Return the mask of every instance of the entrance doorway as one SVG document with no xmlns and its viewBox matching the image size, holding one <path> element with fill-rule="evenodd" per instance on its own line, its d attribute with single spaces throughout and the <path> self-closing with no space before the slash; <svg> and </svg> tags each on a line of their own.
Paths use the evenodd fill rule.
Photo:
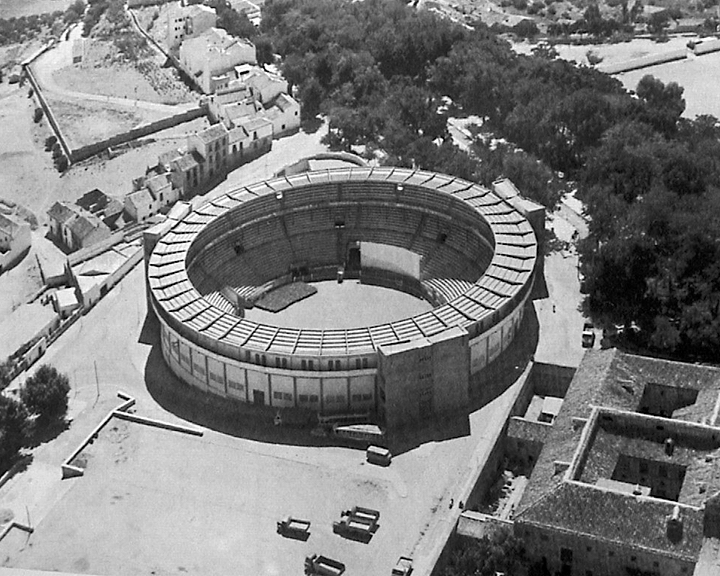
<svg viewBox="0 0 720 576">
<path fill-rule="evenodd" d="M 265 403 L 264 399 L 265 395 L 263 391 L 257 390 L 253 390 L 253 403 L 256 405 L 264 405 Z"/>
</svg>

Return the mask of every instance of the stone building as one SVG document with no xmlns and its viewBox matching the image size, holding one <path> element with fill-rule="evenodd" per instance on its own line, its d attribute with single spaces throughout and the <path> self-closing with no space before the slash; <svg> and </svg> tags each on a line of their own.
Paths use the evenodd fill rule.
<svg viewBox="0 0 720 576">
<path fill-rule="evenodd" d="M 630 355 L 614 350 L 587 352 L 547 433 L 526 438 L 529 446 L 532 441 L 541 445 L 537 460 L 533 462 L 535 450 L 526 450 L 533 471 L 514 516 L 514 532 L 524 540 L 531 558 L 554 574 L 573 576 L 611 576 L 628 573 L 672 576 L 717 574 L 718 558 L 713 543 L 720 534 L 720 517 L 717 504 L 720 492 L 720 429 L 717 425 L 720 393 L 720 369 Z M 515 444 L 522 444 L 522 429 L 513 430 Z"/>
</svg>

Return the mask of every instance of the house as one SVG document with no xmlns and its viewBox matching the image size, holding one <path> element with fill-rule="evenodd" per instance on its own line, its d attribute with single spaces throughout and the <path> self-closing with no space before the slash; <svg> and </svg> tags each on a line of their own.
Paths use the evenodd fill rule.
<svg viewBox="0 0 720 576">
<path fill-rule="evenodd" d="M 116 230 L 123 227 L 125 223 L 122 219 L 123 205 L 120 201 L 107 195 L 97 188 L 86 193 L 75 202 L 76 205 L 98 217 L 112 230 Z"/>
<path fill-rule="evenodd" d="M 236 120 L 235 124 L 237 128 L 242 128 L 247 135 L 247 144 L 243 150 L 245 156 L 245 160 L 259 156 L 271 149 L 273 136 L 273 126 L 271 121 L 262 116 L 256 116 Z"/>
<path fill-rule="evenodd" d="M 181 45 L 185 39 L 195 37 L 216 26 L 217 20 L 217 15 L 214 9 L 204 5 L 198 4 L 187 6 L 173 6 L 167 13 L 167 33 L 166 42 L 169 49 L 174 49 Z"/>
<path fill-rule="evenodd" d="M 31 228 L 29 223 L 12 214 L 5 214 L 0 212 L 0 273 L 10 268 L 23 258 L 30 248 L 31 242 Z"/>
<path fill-rule="evenodd" d="M 77 298 L 75 288 L 65 288 L 56 291 L 53 295 L 53 304 L 56 312 L 57 312 L 61 319 L 67 319 L 74 311 L 80 307 L 80 304 Z"/>
<path fill-rule="evenodd" d="M 217 90 L 228 86 L 230 81 L 235 79 L 234 67 L 244 63 L 256 64 L 256 52 L 255 47 L 249 40 L 236 38 L 228 34 L 225 30 L 212 27 L 196 37 L 185 39 L 180 46 L 179 55 L 180 64 L 184 71 L 198 86 L 204 93 L 209 94 L 213 93 Z"/>
<path fill-rule="evenodd" d="M 217 124 L 204 130 L 188 136 L 188 151 L 195 152 L 202 158 L 202 167 L 200 172 L 206 176 L 208 181 L 218 174 L 226 172 L 228 148 L 228 129 L 222 124 Z"/>
<path fill-rule="evenodd" d="M 278 75 L 272 74 L 256 66 L 243 65 L 235 67 L 235 72 L 238 80 L 250 88 L 258 100 L 266 106 L 281 94 L 288 92 L 288 86 L 287 81 Z"/>
<path fill-rule="evenodd" d="M 293 98 L 287 94 L 281 93 L 275 99 L 265 113 L 266 118 L 272 122 L 273 128 L 273 137 L 277 138 L 296 131 L 300 128 L 300 104 Z"/>
<path fill-rule="evenodd" d="M 50 234 L 70 251 L 73 251 L 93 245 L 110 237 L 111 231 L 101 218 L 80 206 L 63 202 L 55 202 L 48 212 L 50 224 Z"/>
<path fill-rule="evenodd" d="M 0 363 L 13 355 L 23 356 L 32 348 L 32 360 L 43 353 L 46 347 L 46 338 L 59 326 L 59 319 L 52 307 L 43 305 L 37 301 L 29 304 L 22 305 L 11 313 L 4 321 L 0 322 L 0 332 L 3 336 L 0 340 Z M 38 342 L 42 344 L 38 347 L 33 346 Z"/>
<path fill-rule="evenodd" d="M 562 402 L 552 406 L 553 418 L 539 441 L 541 448 L 536 458 L 528 451 L 529 480 L 514 514 L 514 533 L 522 539 L 530 559 L 554 574 L 597 576 L 612 574 L 651 574 L 657 576 L 708 575 L 717 573 L 718 553 L 716 543 L 720 535 L 720 432 L 717 403 L 720 392 L 720 369 L 637 356 L 613 350 L 588 351 L 573 378 Z"/>
<path fill-rule="evenodd" d="M 130 217 L 137 222 L 141 222 L 160 212 L 167 207 L 175 203 L 180 198 L 180 189 L 174 186 L 170 174 L 165 172 L 157 173 L 151 171 L 144 177 L 139 179 L 135 184 L 135 190 L 125 197 L 124 206 L 125 210 Z"/>
</svg>

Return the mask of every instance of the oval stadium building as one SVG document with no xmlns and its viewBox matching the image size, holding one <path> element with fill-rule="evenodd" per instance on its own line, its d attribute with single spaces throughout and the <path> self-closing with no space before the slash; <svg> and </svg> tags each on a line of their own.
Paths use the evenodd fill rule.
<svg viewBox="0 0 720 576">
<path fill-rule="evenodd" d="M 326 414 L 373 411 L 389 428 L 467 407 L 469 380 L 510 345 L 519 327 L 536 271 L 539 244 L 529 220 L 508 200 L 478 184 L 431 172 L 386 167 L 382 168 L 345 168 L 278 178 L 244 187 L 200 205 L 180 219 L 169 220 L 145 233 L 146 266 L 149 304 L 160 322 L 162 354 L 170 369 L 183 381 L 206 392 L 244 402 L 279 408 L 303 408 Z M 250 319 L 252 308 L 280 287 L 309 286 L 320 280 L 355 281 L 398 290 L 424 300 L 427 311 L 371 326 L 318 328 L 288 327 Z"/>
</svg>

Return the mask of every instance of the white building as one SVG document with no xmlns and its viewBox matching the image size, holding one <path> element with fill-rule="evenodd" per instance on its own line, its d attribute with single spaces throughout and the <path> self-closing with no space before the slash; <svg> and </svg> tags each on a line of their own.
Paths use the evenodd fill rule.
<svg viewBox="0 0 720 576">
<path fill-rule="evenodd" d="M 30 224 L 14 216 L 0 213 L 0 273 L 9 268 L 22 258 L 29 249 L 31 244 Z"/>
<path fill-rule="evenodd" d="M 266 118 L 272 122 L 273 128 L 273 137 L 276 138 L 293 132 L 299 129 L 300 125 L 300 104 L 290 96 L 284 93 L 279 95 L 265 112 Z"/>
<path fill-rule="evenodd" d="M 283 93 L 288 93 L 288 85 L 286 80 L 278 75 L 270 73 L 256 66 L 243 65 L 235 68 L 237 79 L 252 90 L 257 100 L 266 105 Z"/>
<path fill-rule="evenodd" d="M 211 28 L 198 36 L 184 40 L 180 46 L 179 55 L 180 64 L 188 75 L 194 80 L 204 93 L 210 94 L 219 89 L 226 88 L 235 77 L 234 67 L 244 63 L 256 64 L 256 52 L 255 47 L 249 40 L 235 38 L 222 29 Z"/>
<path fill-rule="evenodd" d="M 160 212 L 165 208 L 175 203 L 180 198 L 180 190 L 172 185 L 170 174 L 165 173 L 157 174 L 152 174 L 144 178 L 139 189 L 132 192 L 125 197 L 124 207 L 129 216 L 137 222 L 141 222 Z"/>
<path fill-rule="evenodd" d="M 186 38 L 191 38 L 199 35 L 215 26 L 217 22 L 217 15 L 214 9 L 207 6 L 197 4 L 185 7 L 173 6 L 167 13 L 167 34 L 166 41 L 169 48 L 174 49 L 181 45 Z"/>
</svg>

